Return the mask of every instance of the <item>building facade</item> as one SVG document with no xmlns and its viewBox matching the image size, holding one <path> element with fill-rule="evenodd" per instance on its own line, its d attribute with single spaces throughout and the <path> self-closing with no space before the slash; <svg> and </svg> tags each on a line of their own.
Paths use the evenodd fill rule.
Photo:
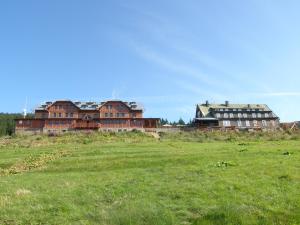
<svg viewBox="0 0 300 225">
<path fill-rule="evenodd" d="M 194 120 L 195 125 L 199 128 L 220 128 L 244 130 L 274 130 L 279 128 L 280 126 L 279 118 L 275 114 L 267 105 L 263 104 L 231 104 L 227 101 L 223 104 L 211 104 L 207 101 L 206 103 L 202 104 L 198 104 L 196 107 L 196 116 Z"/>
<path fill-rule="evenodd" d="M 46 102 L 35 109 L 35 115 L 33 119 L 16 119 L 16 133 L 25 132 L 40 132 L 44 133 L 57 132 L 61 132 L 86 129 L 88 130 L 111 131 L 127 131 L 135 129 L 138 130 L 143 130 L 149 128 L 155 128 L 158 126 L 159 118 L 143 118 L 143 108 L 135 102 L 126 102 L 118 100 L 111 100 L 99 103 L 95 102 L 84 102 L 65 100 L 59 100 L 52 102 Z"/>
</svg>

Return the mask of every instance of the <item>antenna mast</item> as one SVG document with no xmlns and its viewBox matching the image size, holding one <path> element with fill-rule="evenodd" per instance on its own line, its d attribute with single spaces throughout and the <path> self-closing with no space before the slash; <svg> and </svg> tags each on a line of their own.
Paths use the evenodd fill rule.
<svg viewBox="0 0 300 225">
<path fill-rule="evenodd" d="M 23 114 L 24 120 L 26 118 L 27 114 L 27 98 L 26 96 L 25 106 L 23 110 Z"/>
</svg>

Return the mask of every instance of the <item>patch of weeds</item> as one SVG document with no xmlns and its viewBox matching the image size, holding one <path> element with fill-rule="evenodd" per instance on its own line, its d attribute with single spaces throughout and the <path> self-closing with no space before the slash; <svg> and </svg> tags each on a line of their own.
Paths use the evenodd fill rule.
<svg viewBox="0 0 300 225">
<path fill-rule="evenodd" d="M 223 161 L 221 162 L 217 162 L 216 167 L 221 167 L 225 168 L 231 166 L 237 166 L 237 164 L 231 162 L 227 162 Z"/>
<path fill-rule="evenodd" d="M 243 152 L 248 151 L 248 149 L 240 149 L 239 152 Z"/>
<path fill-rule="evenodd" d="M 285 155 L 289 156 L 289 155 L 293 154 L 293 153 L 286 151 L 288 152 L 284 152 L 283 155 Z"/>
<path fill-rule="evenodd" d="M 29 171 L 33 169 L 39 169 L 44 168 L 46 164 L 59 158 L 67 156 L 69 153 L 65 151 L 60 151 L 50 154 L 44 154 L 37 157 L 31 156 L 30 156 L 26 158 L 22 161 L 16 163 L 10 167 L 6 169 L 1 169 L 0 167 L 0 176 L 10 175 L 13 174 L 17 174 Z"/>
<path fill-rule="evenodd" d="M 278 177 L 279 180 L 283 180 L 290 181 L 293 179 L 288 175 L 282 175 Z"/>
<path fill-rule="evenodd" d="M 82 143 L 84 144 L 88 144 L 92 142 L 92 140 L 87 138 L 85 139 L 83 139 Z"/>
<path fill-rule="evenodd" d="M 31 191 L 23 188 L 20 188 L 22 189 L 18 189 L 16 192 L 17 197 L 18 196 L 22 196 L 31 194 Z"/>
<path fill-rule="evenodd" d="M 244 146 L 249 145 L 249 143 L 238 143 L 239 146 Z"/>
</svg>

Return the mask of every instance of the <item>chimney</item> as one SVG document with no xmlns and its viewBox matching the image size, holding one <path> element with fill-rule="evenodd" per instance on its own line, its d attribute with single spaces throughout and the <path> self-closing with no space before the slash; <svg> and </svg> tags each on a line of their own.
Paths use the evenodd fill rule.
<svg viewBox="0 0 300 225">
<path fill-rule="evenodd" d="M 225 106 L 228 107 L 229 105 L 229 101 L 225 101 Z"/>
<path fill-rule="evenodd" d="M 205 105 L 208 106 L 209 106 L 209 101 L 207 99 Z"/>
</svg>

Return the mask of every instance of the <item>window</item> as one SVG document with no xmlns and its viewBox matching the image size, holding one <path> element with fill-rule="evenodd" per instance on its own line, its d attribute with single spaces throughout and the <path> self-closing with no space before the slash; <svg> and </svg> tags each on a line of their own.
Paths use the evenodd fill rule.
<svg viewBox="0 0 300 225">
<path fill-rule="evenodd" d="M 247 118 L 247 113 L 243 113 L 243 117 L 246 118 Z"/>
<path fill-rule="evenodd" d="M 219 118 L 220 118 L 220 113 L 216 113 L 216 117 Z"/>
<path fill-rule="evenodd" d="M 108 117 L 108 113 L 105 113 L 105 117 Z"/>
<path fill-rule="evenodd" d="M 54 112 L 53 117 L 56 117 L 56 113 L 55 114 Z"/>
<path fill-rule="evenodd" d="M 70 117 L 72 118 L 73 117 L 73 113 L 70 113 Z"/>
<path fill-rule="evenodd" d="M 223 111 L 223 109 L 220 109 L 220 111 Z"/>
<path fill-rule="evenodd" d="M 267 126 L 267 121 L 266 120 L 262 120 L 262 126 L 265 127 Z"/>
<path fill-rule="evenodd" d="M 125 117 L 125 113 L 122 113 L 122 117 Z"/>
<path fill-rule="evenodd" d="M 257 113 L 257 117 L 260 118 L 261 118 L 262 114 L 261 116 L 261 113 Z"/>
<path fill-rule="evenodd" d="M 238 113 L 238 118 L 242 118 L 242 113 Z"/>
<path fill-rule="evenodd" d="M 242 121 L 240 120 L 237 121 L 238 127 L 241 127 L 242 125 Z"/>
<path fill-rule="evenodd" d="M 224 113 L 224 118 L 228 118 L 228 113 Z"/>
<path fill-rule="evenodd" d="M 230 121 L 226 120 L 223 121 L 223 126 L 226 127 L 230 126 Z"/>
<path fill-rule="evenodd" d="M 246 122 L 246 126 L 249 127 L 250 127 L 250 121 L 248 120 L 244 121 Z"/>
<path fill-rule="evenodd" d="M 113 113 L 110 113 L 110 117 L 113 117 Z"/>
<path fill-rule="evenodd" d="M 252 118 L 256 118 L 256 113 L 252 113 Z"/>
<path fill-rule="evenodd" d="M 230 118 L 234 118 L 234 114 L 232 113 L 230 113 Z"/>
<path fill-rule="evenodd" d="M 59 117 L 62 117 L 62 113 L 59 113 Z"/>
<path fill-rule="evenodd" d="M 132 117 L 136 118 L 134 117 L 136 117 L 136 113 L 132 113 Z"/>
<path fill-rule="evenodd" d="M 68 113 L 65 113 L 65 117 L 68 117 L 69 116 Z"/>
<path fill-rule="evenodd" d="M 253 124 L 256 128 L 258 125 L 258 121 L 257 120 L 253 120 Z"/>
<path fill-rule="evenodd" d="M 265 113 L 265 118 L 269 118 L 269 114 L 267 113 Z"/>
</svg>

